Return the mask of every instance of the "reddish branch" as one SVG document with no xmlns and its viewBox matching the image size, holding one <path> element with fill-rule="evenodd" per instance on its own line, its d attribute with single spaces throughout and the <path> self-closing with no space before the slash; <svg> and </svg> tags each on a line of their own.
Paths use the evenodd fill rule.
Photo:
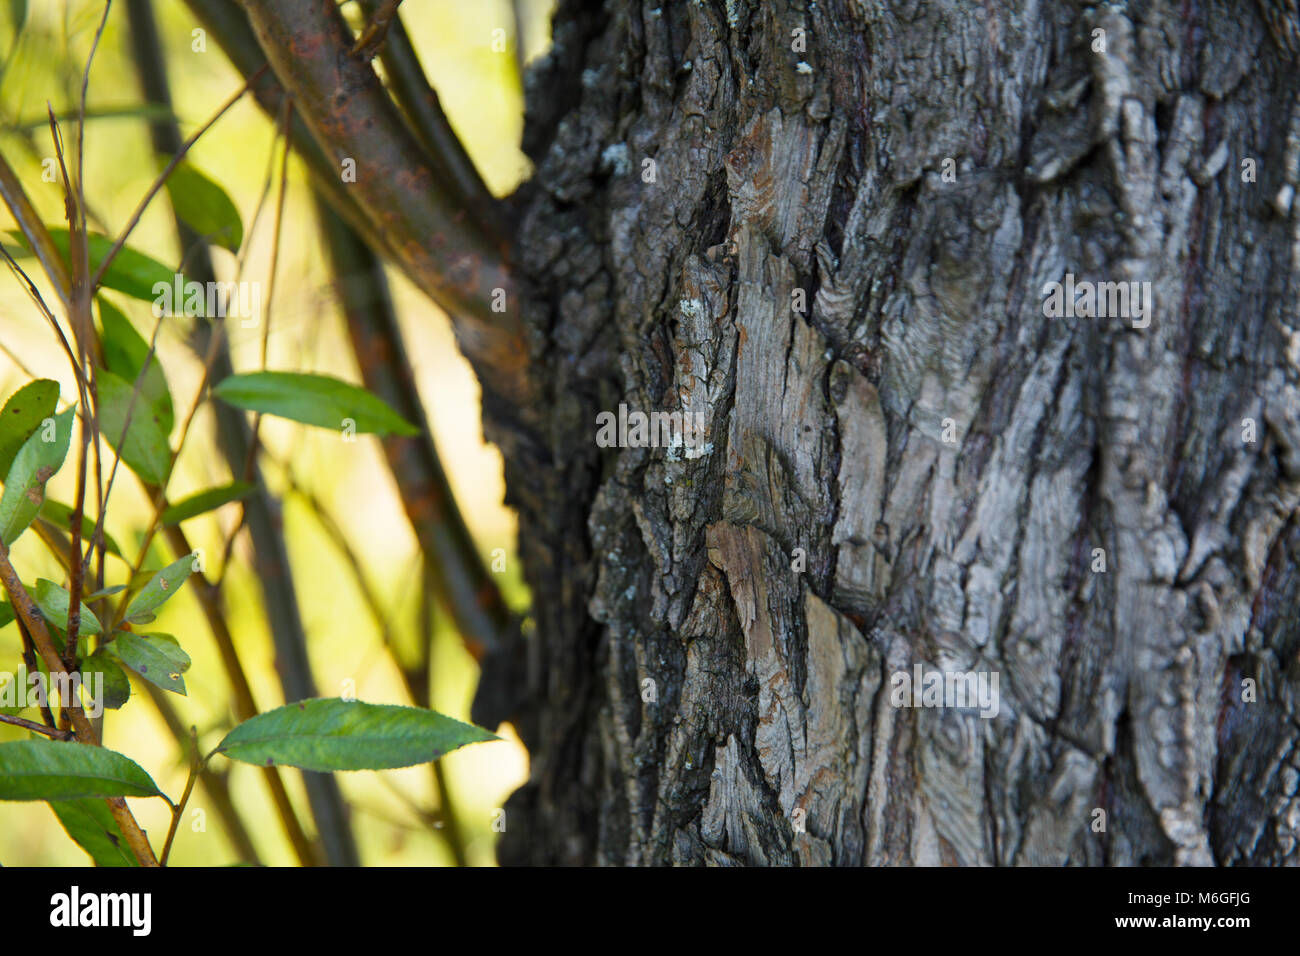
<svg viewBox="0 0 1300 956">
<path fill-rule="evenodd" d="M 373 228 L 388 237 L 388 247 L 420 287 L 451 313 L 461 347 L 475 366 L 486 389 L 520 405 L 532 400 L 526 373 L 528 355 L 504 245 L 494 242 L 448 189 L 438 189 L 437 177 L 423 150 L 365 58 L 351 53 L 354 38 L 333 0 L 240 0 L 274 72 L 299 109 L 318 146 L 342 168 L 345 160 L 355 161 L 357 181 L 346 186 Z M 491 304 L 504 296 L 505 312 L 494 312 Z"/>
<path fill-rule="evenodd" d="M 318 212 L 336 276 L 336 288 L 364 384 L 420 429 L 419 436 L 384 438 L 383 446 L 389 467 L 400 489 L 404 507 L 430 569 L 439 601 L 450 613 L 476 660 L 503 646 L 516 624 L 482 561 L 462 517 L 440 459 L 421 404 L 399 326 L 389 298 L 380 263 L 362 241 L 323 203 L 318 203 Z"/>
<path fill-rule="evenodd" d="M 505 236 L 500 205 L 491 194 L 443 111 L 439 97 L 430 83 L 399 17 L 394 17 L 388 29 L 381 54 L 387 84 L 394 98 L 406 115 L 415 134 L 420 141 L 441 187 L 451 189 L 473 213 L 475 220 L 497 240 Z M 377 16 L 377 0 L 361 0 L 362 10 Z"/>
</svg>

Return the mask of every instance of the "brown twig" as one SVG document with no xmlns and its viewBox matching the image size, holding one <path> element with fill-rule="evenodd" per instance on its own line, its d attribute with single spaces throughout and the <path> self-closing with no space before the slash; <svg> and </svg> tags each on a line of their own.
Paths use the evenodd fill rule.
<svg viewBox="0 0 1300 956">
<path fill-rule="evenodd" d="M 253 567 L 260 585 L 278 661 L 279 678 L 287 697 L 312 689 L 303 633 L 287 557 L 275 514 L 275 503 L 256 468 L 252 481 L 255 501 L 246 512 L 253 546 Z M 126 0 L 133 55 L 145 99 L 165 106 L 166 115 L 150 122 L 150 135 L 159 157 L 170 157 L 181 149 L 182 139 L 172 111 L 166 64 L 149 0 Z M 226 0 L 217 0 L 205 6 L 214 19 L 202 22 L 227 50 L 241 73 L 252 81 L 252 91 L 262 104 L 267 90 L 279 87 L 263 60 L 240 10 Z M 344 866 L 355 862 L 356 856 L 339 790 L 332 779 L 309 773 L 303 779 L 312 811 L 318 822 L 327 862 Z M 218 402 L 213 406 L 218 444 L 233 474 L 237 474 L 250 442 L 249 427 L 242 411 Z M 220 380 L 232 373 L 228 341 L 210 318 L 195 321 L 188 343 L 202 360 L 218 339 L 210 380 Z M 281 815 L 296 853 L 305 865 L 314 865 L 316 852 L 306 838 L 277 771 L 266 773 L 277 813 Z M 187 264 L 186 273 L 201 283 L 216 280 L 207 243 L 176 216 L 173 208 L 173 218 Z M 216 800 L 225 792 L 225 777 L 204 769 L 205 786 Z M 247 41 L 231 46 L 221 24 L 242 24 Z M 246 240 L 237 263 L 236 280 L 242 277 L 249 244 Z M 305 143 L 310 137 L 295 117 L 296 141 Z M 272 148 L 264 193 L 268 193 L 276 158 Z M 225 816 L 239 823 L 231 805 Z M 253 853 L 243 849 L 245 858 L 256 859 Z M 245 234 L 251 236 L 259 216 Z M 189 552 L 188 545 L 176 553 Z"/>
<path fill-rule="evenodd" d="M 368 62 L 349 55 L 352 33 L 332 0 L 240 0 L 274 71 L 320 147 L 330 156 L 355 160 L 357 177 L 347 188 L 376 231 L 390 234 L 389 246 L 420 288 L 451 313 L 459 344 L 479 373 L 484 391 L 517 408 L 533 408 L 534 386 L 529 377 L 529 350 L 505 249 L 474 223 L 455 195 L 433 188 L 437 179 L 420 146 Z M 504 296 L 508 307 L 502 312 L 491 307 Z"/>
<path fill-rule="evenodd" d="M 191 762 L 186 784 L 180 801 L 173 806 L 172 816 L 160 859 L 160 865 L 166 867 L 179 822 L 204 762 L 200 756 L 196 728 L 191 727 Z"/>
<path fill-rule="evenodd" d="M 96 270 L 91 283 L 92 288 L 98 288 L 105 273 L 123 246 L 155 195 L 161 190 L 171 173 L 201 136 L 211 127 L 237 102 L 246 94 L 259 75 L 260 71 L 247 80 L 198 130 L 185 140 L 180 149 L 163 169 L 134 211 L 127 224 Z"/>
<path fill-rule="evenodd" d="M 364 385 L 419 428 L 419 436 L 383 438 L 385 459 L 398 487 L 407 516 L 431 571 L 439 601 L 448 611 L 476 660 L 511 642 L 516 622 L 481 558 L 459 508 L 434 443 L 406 353 L 402 333 L 382 278 L 382 267 L 367 246 L 324 204 L 318 202 L 318 214 L 336 278 L 336 293 L 343 310 L 349 336 Z"/>
<path fill-rule="evenodd" d="M 391 23 L 397 15 L 397 10 L 403 0 L 381 0 L 370 15 L 370 20 L 356 41 L 350 52 L 354 55 L 359 55 L 368 60 L 373 59 L 384 42 Z"/>
<path fill-rule="evenodd" d="M 66 263 L 36 210 L 28 198 L 20 182 L 4 156 L 0 153 L 0 195 L 44 271 L 51 281 L 61 301 L 66 305 L 70 296 L 71 282 Z"/>
<path fill-rule="evenodd" d="M 448 192 L 473 213 L 474 220 L 496 242 L 504 242 L 507 234 L 502 205 L 491 193 L 443 111 L 438 94 L 429 81 L 399 16 L 394 17 L 380 56 L 389 90 L 409 120 L 412 129 L 425 151 L 439 188 Z M 374 11 L 379 0 L 361 0 L 362 11 Z"/>
<path fill-rule="evenodd" d="M 63 662 L 50 636 L 38 606 L 22 584 L 9 559 L 9 548 L 0 540 L 0 578 L 16 613 L 22 620 L 38 652 L 53 676 L 66 673 Z M 119 825 L 134 855 L 142 866 L 158 866 L 157 860 L 147 838 L 132 815 L 123 798 L 109 798 L 106 802 Z M 99 745 L 94 730 L 78 702 L 69 699 L 60 711 L 67 714 L 78 740 L 85 743 Z"/>
<path fill-rule="evenodd" d="M 15 716 L 0 713 L 0 722 L 16 726 L 60 740 L 68 740 L 74 736 L 71 732 L 62 730 Z"/>
</svg>

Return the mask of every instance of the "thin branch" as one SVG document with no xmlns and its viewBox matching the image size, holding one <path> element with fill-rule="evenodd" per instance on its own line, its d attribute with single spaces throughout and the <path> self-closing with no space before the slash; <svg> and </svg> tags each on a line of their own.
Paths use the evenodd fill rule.
<svg viewBox="0 0 1300 956">
<path fill-rule="evenodd" d="M 45 735 L 57 740 L 68 740 L 74 737 L 73 733 L 11 715 L 0 713 L 0 722 L 27 729 L 34 732 Z"/>
<path fill-rule="evenodd" d="M 283 140 L 279 187 L 273 223 L 272 248 L 268 271 L 268 287 L 265 307 L 262 312 L 263 333 L 261 339 L 261 370 L 267 369 L 271 323 L 281 242 L 284 206 L 288 188 L 288 161 L 291 149 L 291 119 L 293 114 L 292 97 L 288 96 L 284 98 L 281 131 Z M 247 481 L 254 472 L 257 456 L 260 446 L 260 428 L 263 413 L 259 412 L 254 416 L 248 449 L 240 479 Z M 228 565 L 234 534 L 228 540 L 222 562 L 222 574 Z M 247 507 L 241 502 L 241 524 Z"/>
<path fill-rule="evenodd" d="M 275 211 L 271 255 L 268 267 L 267 294 L 267 301 L 262 313 L 263 329 L 261 344 L 261 365 L 264 370 L 267 365 L 270 330 L 270 319 L 277 282 L 277 269 L 280 253 L 284 208 L 288 187 L 288 162 L 291 149 L 292 126 L 291 121 L 293 106 L 292 96 L 285 98 L 281 133 L 283 140 L 279 187 Z"/>
<path fill-rule="evenodd" d="M 244 862 L 260 864 L 261 860 L 252 839 L 231 798 L 227 775 L 212 770 L 211 765 L 204 763 L 200 770 L 200 782 L 226 828 L 229 837 L 239 858 Z M 179 741 L 187 740 L 188 733 L 168 698 L 168 693 L 148 682 L 141 684 L 174 738 Z"/>
<path fill-rule="evenodd" d="M 74 369 L 78 371 L 80 429 L 78 445 L 76 493 L 70 531 L 68 558 L 70 568 L 69 607 L 65 656 L 68 671 L 74 666 L 81 621 L 81 599 L 84 581 L 84 566 L 81 560 L 82 519 L 84 515 L 88 451 L 93 433 L 97 436 L 97 401 L 91 402 L 93 390 L 85 384 L 85 370 L 89 367 L 87 343 L 90 333 L 89 255 L 84 216 L 80 203 L 82 195 L 81 142 L 79 134 L 76 185 L 69 181 L 58 124 L 50 107 L 49 112 L 51 134 L 65 189 L 65 207 L 69 230 L 72 289 L 68 310 L 76 351 Z M 86 66 L 86 77 L 111 6 L 110 1 L 105 8 Z M 84 81 L 81 111 L 84 117 Z"/>
<path fill-rule="evenodd" d="M 82 174 L 84 169 L 84 129 L 87 112 L 86 107 L 88 86 L 92 63 L 103 34 L 112 5 L 112 0 L 105 0 L 104 10 L 97 28 L 87 59 L 82 78 L 79 103 L 78 122 L 77 157 L 76 156 L 78 209 L 84 209 L 84 179 Z M 84 215 L 82 215 L 82 224 L 84 229 Z"/>
<path fill-rule="evenodd" d="M 350 51 L 354 56 L 359 55 L 366 59 L 373 59 L 383 44 L 391 23 L 396 17 L 401 0 L 379 0 L 378 4 L 369 5 L 369 21 Z"/>
<path fill-rule="evenodd" d="M 251 719 L 259 712 L 253 696 L 251 686 L 239 657 L 230 628 L 221 604 L 218 590 L 202 572 L 195 572 L 193 587 L 214 639 L 231 688 L 233 710 L 240 721 Z M 300 862 L 305 866 L 315 866 L 316 853 L 299 822 L 277 766 L 262 767 L 282 824 Z M 190 543 L 179 526 L 173 525 L 163 530 L 176 555 L 193 553 Z"/>
<path fill-rule="evenodd" d="M 173 806 L 172 817 L 160 859 L 160 865 L 166 867 L 168 861 L 179 822 L 192 792 L 202 766 L 206 762 L 200 758 L 197 734 L 197 729 L 192 727 L 191 732 L 192 737 L 191 741 L 192 745 L 190 770 L 187 779 L 180 801 Z"/>
<path fill-rule="evenodd" d="M 9 596 L 11 604 L 30 636 L 35 647 L 53 676 L 65 674 L 63 662 L 49 634 L 39 608 L 21 582 L 9 559 L 9 548 L 0 540 L 0 580 Z M 113 816 L 120 826 L 130 848 L 142 866 L 157 866 L 158 862 L 147 839 L 122 798 L 111 798 L 106 801 Z M 80 704 L 70 699 L 60 711 L 66 713 L 80 741 L 98 746 L 95 733 Z"/>
<path fill-rule="evenodd" d="M 389 89 L 409 120 L 411 127 L 424 149 L 439 185 L 450 192 L 473 213 L 475 219 L 495 241 L 502 242 L 506 234 L 502 205 L 490 192 L 443 111 L 437 92 L 431 85 L 399 17 L 394 16 L 381 57 Z M 374 10 L 378 0 L 360 0 L 363 11 Z"/>
<path fill-rule="evenodd" d="M 30 297 L 37 306 L 53 329 L 80 382 L 80 370 L 70 344 L 67 339 L 52 312 L 46 304 L 35 284 L 22 268 L 13 258 L 6 248 L 0 242 L 0 253 L 14 274 L 24 286 Z"/>
<path fill-rule="evenodd" d="M 162 320 L 161 315 L 156 322 L 150 339 L 149 348 L 144 361 L 133 385 L 133 390 L 125 411 L 123 424 L 114 447 L 114 456 L 107 483 L 98 503 L 98 518 L 93 532 L 91 545 L 84 558 L 87 562 L 97 544 L 102 548 L 103 542 L 103 523 L 106 516 L 107 504 L 114 486 L 116 476 L 121 460 L 121 450 L 126 446 L 126 437 L 134 416 L 135 408 L 143 387 L 146 376 L 155 358 L 158 336 L 161 330 Z M 174 456 L 170 461 L 168 475 L 175 461 Z M 186 432 L 182 431 L 182 444 Z M 134 568 L 133 574 L 140 569 Z"/>
<path fill-rule="evenodd" d="M 315 0 L 240 0 L 274 71 L 305 120 L 318 145 L 331 156 L 355 161 L 356 181 L 348 187 L 376 230 L 391 233 L 390 246 L 421 288 L 451 313 L 460 346 L 478 371 L 484 390 L 525 412 L 534 407 L 534 387 L 528 375 L 530 354 L 505 247 L 492 241 L 451 194 L 432 188 L 437 180 L 418 141 L 413 137 L 369 63 L 351 55 L 352 35 L 336 5 Z M 497 311 L 491 306 L 505 297 L 506 309 Z"/>
<path fill-rule="evenodd" d="M 128 580 L 132 580 L 140 573 L 147 558 L 151 544 L 162 524 L 162 514 L 166 509 L 166 480 L 172 473 L 189 433 L 193 421 L 204 400 L 209 378 L 216 353 L 219 336 L 224 333 L 222 328 L 213 339 L 203 366 L 203 372 L 193 401 L 181 427 L 175 449 L 170 450 L 168 465 L 163 485 L 155 486 L 142 481 L 147 492 L 151 495 L 153 510 L 152 519 L 146 530 Z M 116 627 L 124 618 L 131 594 L 129 589 L 123 593 L 112 624 Z"/>
<path fill-rule="evenodd" d="M 244 13 L 231 0 L 185 0 L 187 7 L 215 40 L 240 74 L 247 78 L 257 77 L 252 84 L 253 95 L 266 116 L 274 122 L 281 114 L 286 93 L 271 70 L 265 70 L 266 60 Z M 398 261 L 386 231 L 375 228 L 361 210 L 348 186 L 341 181 L 339 163 L 318 146 L 300 116 L 295 113 L 291 120 L 294 148 L 311 171 L 316 188 L 325 192 L 334 208 L 356 229 L 362 232 L 375 248 L 382 249 L 393 261 Z M 174 145 L 160 151 L 168 154 L 180 146 L 178 135 Z M 143 3 L 148 0 L 128 0 L 128 4 Z M 146 79 L 149 72 L 141 70 Z"/>
<path fill-rule="evenodd" d="M 263 598 L 277 659 L 277 670 L 286 701 L 317 695 L 306 650 L 306 639 L 275 502 L 254 462 L 250 481 L 257 491 L 244 506 L 253 547 L 253 567 Z M 259 104 L 277 116 L 283 105 L 282 91 L 264 60 L 244 16 L 229 0 L 196 0 L 189 4 L 246 79 Z M 329 864 L 356 865 L 358 857 L 341 794 L 334 777 L 306 772 L 302 778 Z M 148 0 L 127 0 L 137 69 L 148 100 L 171 107 L 164 60 Z M 252 436 L 243 412 L 219 402 L 213 405 L 219 445 L 234 475 L 246 459 Z M 295 115 L 291 120 L 294 146 L 321 170 L 331 169 L 335 199 L 359 222 L 365 221 L 339 180 L 336 167 L 310 144 L 310 134 Z M 220 337 L 210 378 L 219 381 L 233 372 L 227 342 L 210 320 L 195 322 L 189 345 L 199 356 L 205 356 L 214 337 Z M 315 851 L 303 836 L 276 768 L 265 768 L 273 799 L 286 826 L 295 828 L 290 840 L 306 866 L 314 861 Z M 173 214 L 183 246 L 196 250 L 192 275 L 201 282 L 216 278 L 206 246 Z M 154 147 L 161 156 L 178 153 L 183 145 L 174 120 L 151 122 Z M 215 592 L 205 608 L 216 634 L 221 611 Z"/>
<path fill-rule="evenodd" d="M 29 674 L 36 673 L 39 669 L 34 642 L 23 621 L 20 617 L 16 622 L 20 632 L 23 660 Z M 45 725 L 52 728 L 57 726 L 48 702 L 47 697 L 38 705 Z"/>
<path fill-rule="evenodd" d="M 7 160 L 0 152 L 0 195 L 59 296 L 62 303 L 66 306 L 71 292 L 71 282 L 66 263 Z"/>
<path fill-rule="evenodd" d="M 414 533 L 432 570 L 440 603 L 447 609 L 475 659 L 514 642 L 515 622 L 491 574 L 487 570 L 463 518 L 441 462 L 411 370 L 400 328 L 382 274 L 382 268 L 366 245 L 325 204 L 318 202 L 318 214 L 336 278 L 336 294 L 344 312 L 347 328 L 364 385 L 419 428 L 420 436 L 383 438 L 382 447 Z"/>
<path fill-rule="evenodd" d="M 199 138 L 203 135 L 237 102 L 247 93 L 258 74 L 255 74 L 234 94 L 194 133 L 185 142 L 156 179 L 133 213 L 126 226 L 100 264 L 92 279 L 92 288 L 99 288 L 105 273 L 123 246 L 155 195 L 161 189 L 172 172 Z"/>
</svg>

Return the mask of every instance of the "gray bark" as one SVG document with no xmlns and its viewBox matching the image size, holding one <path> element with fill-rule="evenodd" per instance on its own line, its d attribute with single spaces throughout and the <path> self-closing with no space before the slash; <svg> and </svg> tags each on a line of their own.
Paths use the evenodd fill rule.
<svg viewBox="0 0 1300 956">
<path fill-rule="evenodd" d="M 1296 13 L 1284 3 L 982 4 L 968 2 L 565 0 L 556 15 L 554 51 L 530 76 L 527 142 L 537 176 L 515 199 L 532 345 L 550 391 L 528 438 L 487 427 L 502 442 L 535 611 L 523 648 L 489 668 L 487 696 L 507 687 L 532 758 L 532 780 L 508 803 L 502 862 L 637 864 L 1282 864 L 1300 860 L 1297 556 L 1300 552 L 1300 199 L 1292 200 L 1300 154 Z M 694 458 L 657 448 L 598 449 L 595 416 L 623 402 L 633 409 L 702 412 L 712 450 Z M 1152 320 L 1046 317 L 1043 288 L 1069 273 L 1084 282 L 1151 282 Z M 915 668 L 998 674 L 1000 711 L 893 706 L 891 676 Z"/>
</svg>

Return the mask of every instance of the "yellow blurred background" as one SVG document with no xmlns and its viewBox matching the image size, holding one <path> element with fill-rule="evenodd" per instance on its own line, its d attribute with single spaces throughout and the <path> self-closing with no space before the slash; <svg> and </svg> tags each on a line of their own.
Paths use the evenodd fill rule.
<svg viewBox="0 0 1300 956">
<path fill-rule="evenodd" d="M 289 478 L 314 493 L 345 533 L 403 646 L 419 641 L 419 553 L 376 439 L 363 436 L 347 444 L 338 434 L 268 417 L 261 425 L 267 483 L 283 498 L 285 529 L 316 680 L 322 696 L 340 696 L 355 683 L 356 697 L 373 702 L 408 703 L 396 670 L 345 560 L 300 498 L 288 492 Z M 400 14 L 450 120 L 494 193 L 507 195 L 530 171 L 520 148 L 522 96 L 515 56 L 516 12 L 510 0 L 405 0 Z M 388 271 L 420 391 L 458 501 L 486 562 L 497 547 L 506 552 L 506 571 L 496 576 L 511 606 L 522 612 L 529 602 L 515 558 L 515 518 L 503 504 L 501 457 L 482 440 L 477 382 L 455 346 L 446 316 L 392 269 Z M 103 8 L 101 0 L 38 0 L 28 5 L 25 27 L 18 33 L 1 13 L 0 147 L 48 224 L 63 223 L 61 186 L 42 181 L 40 159 L 54 154 L 45 117 L 47 100 L 62 117 L 64 142 L 73 143 L 75 92 Z M 85 189 L 88 207 L 112 236 L 121 229 L 159 171 L 139 109 L 141 98 L 130 56 L 125 8 L 115 2 L 91 72 L 85 140 Z M 269 368 L 321 372 L 360 382 L 336 305 L 303 170 L 292 161 L 270 325 Z M 419 812 L 435 805 L 428 766 L 338 775 L 366 865 L 449 864 L 452 855 Z M 495 811 L 527 775 L 527 756 L 508 726 L 496 729 L 505 740 L 466 747 L 442 760 L 473 864 L 492 864 Z M 188 158 L 233 197 L 248 231 L 277 148 L 273 123 L 246 97 L 197 143 Z M 192 50 L 196 22 L 180 0 L 154 0 L 182 135 L 190 135 L 243 82 L 210 37 L 203 52 Z M 185 723 L 197 726 L 205 753 L 233 723 L 227 684 L 195 596 L 184 591 L 164 607 L 153 630 L 174 634 L 194 660 L 186 675 L 189 697 L 170 696 Z M 34 376 L 60 380 L 64 403 L 76 395 L 71 370 L 45 320 L 7 269 L 0 276 L 0 402 Z M 174 800 L 185 786 L 187 760 L 133 677 L 133 697 L 122 710 L 107 712 L 104 743 L 138 761 Z M 269 636 L 241 534 L 223 592 L 236 640 L 261 710 L 282 704 Z M 0 803 L 0 865 L 82 865 L 90 862 L 43 803 Z M 434 708 L 467 721 L 478 669 L 447 622 L 435 616 L 433 671 Z M 266 864 L 294 864 L 258 769 L 231 763 L 231 791 Z M 171 501 L 232 479 L 215 445 L 211 411 L 201 407 L 168 490 Z M 192 810 L 205 810 L 200 787 L 182 821 L 171 857 L 174 866 L 238 863 L 215 812 L 204 812 L 201 831 Z M 194 401 L 202 367 L 183 339 L 183 328 L 163 323 L 158 349 L 180 423 Z M 151 507 L 133 476 L 122 468 L 112 491 L 106 527 L 130 556 L 137 552 Z M 172 268 L 180 258 L 165 192 L 153 201 L 129 243 Z M 187 521 L 184 531 L 215 565 L 239 512 L 236 505 Z M 269 282 L 275 186 L 247 246 L 244 280 Z M 524 49 L 529 59 L 546 50 L 553 0 L 518 2 Z M 12 560 L 25 582 L 65 576 L 33 534 L 16 542 Z M 259 368 L 262 331 L 227 323 L 236 370 Z M 159 847 L 171 815 L 163 800 L 131 800 L 131 809 Z M 154 328 L 148 304 L 109 293 L 147 341 Z M 0 630 L 0 672 L 16 672 L 20 664 L 18 631 L 12 624 Z M 71 503 L 74 468 L 66 467 L 50 485 L 49 497 Z M 236 278 L 236 256 L 214 247 L 218 280 Z M 302 818 L 310 819 L 298 771 L 283 771 Z M 26 739 L 27 732 L 0 724 L 0 741 Z M 159 567 L 170 555 L 158 548 L 147 567 Z M 110 564 L 110 583 L 121 583 L 123 565 Z M 1 229 L 16 228 L 6 211 L 0 211 Z M 348 2 L 343 9 L 357 26 L 360 13 Z"/>
</svg>

